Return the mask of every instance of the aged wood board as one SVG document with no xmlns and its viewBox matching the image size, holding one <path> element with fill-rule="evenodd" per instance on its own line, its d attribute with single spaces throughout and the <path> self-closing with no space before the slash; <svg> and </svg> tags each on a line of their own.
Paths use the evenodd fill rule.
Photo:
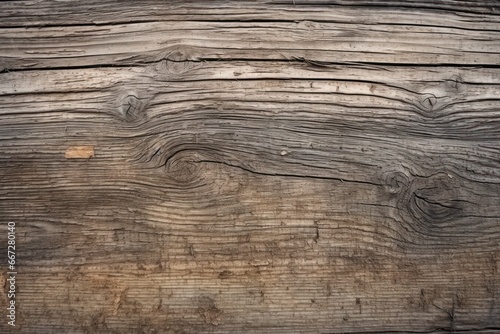
<svg viewBox="0 0 500 334">
<path fill-rule="evenodd" d="M 496 1 L 350 1 L 346 0 L 218 1 L 77 1 L 0 1 L 0 203 L 2 260 L 1 333 L 440 333 L 500 333 L 500 3 Z M 9 222 L 15 223 L 15 327 L 8 323 L 10 277 L 7 254 Z"/>
</svg>

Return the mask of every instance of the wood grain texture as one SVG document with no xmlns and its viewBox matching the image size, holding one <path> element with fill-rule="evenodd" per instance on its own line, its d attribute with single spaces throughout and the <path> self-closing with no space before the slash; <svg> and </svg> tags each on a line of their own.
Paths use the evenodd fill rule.
<svg viewBox="0 0 500 334">
<path fill-rule="evenodd" d="M 32 1 L 0 2 L 0 129 L 0 217 L 17 223 L 19 310 L 15 330 L 0 322 L 0 332 L 43 333 L 495 333 L 500 331 L 500 61 L 498 1 L 338 1 L 188 2 L 148 0 L 140 3 Z M 0 233 L 0 245 L 5 249 L 7 233 Z M 7 274 L 4 265 L 0 271 L 3 287 Z M 7 298 L 2 294 L 0 308 L 5 309 Z"/>
<path fill-rule="evenodd" d="M 281 60 L 306 59 L 314 61 L 343 62 L 370 62 L 385 63 L 497 65 L 500 61 L 500 30 L 498 26 L 498 2 L 480 1 L 451 6 L 457 1 L 443 1 L 449 10 L 439 9 L 439 5 L 430 5 L 437 10 L 409 11 L 405 8 L 382 6 L 336 6 L 318 3 L 295 6 L 291 3 L 283 4 L 258 5 L 245 2 L 228 2 L 224 5 L 173 2 L 162 6 L 153 1 L 127 6 L 118 15 L 112 2 L 86 2 L 82 5 L 76 5 L 72 2 L 43 1 L 34 3 L 14 2 L 2 12 L 4 27 L 0 36 L 0 62 L 4 70 L 55 67 L 130 65 L 147 63 L 165 59 L 176 61 L 193 60 L 242 59 Z M 472 7 L 477 8 L 478 3 L 490 10 L 481 14 L 462 13 Z M 410 2 L 401 2 L 400 5 L 413 7 Z M 457 7 L 458 11 L 450 10 Z"/>
</svg>

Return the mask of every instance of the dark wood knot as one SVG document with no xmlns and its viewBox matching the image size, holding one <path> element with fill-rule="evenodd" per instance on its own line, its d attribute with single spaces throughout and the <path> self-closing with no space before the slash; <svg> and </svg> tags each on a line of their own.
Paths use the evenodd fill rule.
<svg viewBox="0 0 500 334">
<path fill-rule="evenodd" d="M 417 105 L 421 110 L 427 113 L 440 110 L 441 108 L 439 101 L 439 99 L 435 94 L 431 93 L 422 93 L 424 94 L 420 94 Z"/>
<path fill-rule="evenodd" d="M 184 184 L 185 185 L 203 181 L 203 175 L 199 161 L 202 159 L 195 149 L 184 148 L 176 151 L 167 156 L 163 165 L 165 169 L 165 172 L 170 179 L 176 183 Z"/>
<path fill-rule="evenodd" d="M 409 183 L 409 179 L 405 173 L 397 171 L 399 172 L 390 172 L 385 174 L 384 177 L 384 184 L 385 188 L 389 193 L 393 194 L 397 194 L 406 189 Z"/>
<path fill-rule="evenodd" d="M 446 84 L 449 89 L 457 91 L 460 90 L 461 86 L 464 82 L 462 77 L 459 75 L 453 75 L 448 79 L 446 80 Z"/>
<path fill-rule="evenodd" d="M 464 202 L 459 200 L 459 191 L 455 187 L 452 177 L 447 174 L 442 173 L 427 177 L 420 177 L 415 179 L 412 183 L 407 197 L 408 209 L 413 218 L 422 223 L 428 224 L 431 226 L 436 224 L 443 223 L 456 219 L 462 216 L 463 210 L 462 206 Z"/>
<path fill-rule="evenodd" d="M 156 64 L 154 67 L 156 73 L 155 75 L 158 79 L 162 79 L 162 76 L 165 75 L 169 78 L 177 76 L 181 76 L 203 65 L 203 63 L 198 60 L 199 51 L 195 48 L 185 45 L 172 45 L 160 52 L 156 58 Z"/>
<path fill-rule="evenodd" d="M 129 121 L 135 121 L 139 119 L 143 116 L 143 111 L 145 108 L 147 99 L 141 98 L 135 93 L 127 93 L 121 100 L 118 109 L 119 116 L 124 120 Z"/>
<path fill-rule="evenodd" d="M 166 70 L 168 74 L 179 75 L 181 75 L 188 72 L 194 68 L 195 66 L 193 62 L 189 61 L 178 61 L 164 60 L 164 65 Z"/>
</svg>

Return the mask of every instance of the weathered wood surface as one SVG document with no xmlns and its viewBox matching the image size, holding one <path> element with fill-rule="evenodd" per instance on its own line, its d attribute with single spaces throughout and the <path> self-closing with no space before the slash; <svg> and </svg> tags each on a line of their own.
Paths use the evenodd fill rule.
<svg viewBox="0 0 500 334">
<path fill-rule="evenodd" d="M 327 1 L 207 2 L 150 0 L 138 2 L 84 1 L 0 1 L 0 211 L 3 222 L 18 222 L 18 316 L 15 330 L 1 320 L 0 330 L 28 333 L 252 333 L 468 332 L 494 333 L 500 330 L 500 12 L 498 1 Z M 5 310 L 7 298 L 2 294 L 0 308 Z M 0 235 L 2 250 L 6 242 L 6 232 Z"/>
</svg>

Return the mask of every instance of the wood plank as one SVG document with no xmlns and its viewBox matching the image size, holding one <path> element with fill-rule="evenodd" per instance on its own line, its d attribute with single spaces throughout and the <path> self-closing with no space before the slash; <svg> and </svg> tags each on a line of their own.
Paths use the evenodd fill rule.
<svg viewBox="0 0 500 334">
<path fill-rule="evenodd" d="M 175 331 L 228 333 L 238 331 L 279 332 L 357 332 L 449 329 L 464 330 L 498 327 L 499 209 L 498 120 L 498 69 L 394 67 L 325 66 L 296 62 L 287 63 L 237 62 L 189 63 L 182 66 L 164 61 L 147 67 L 30 71 L 1 73 L 2 125 L 2 171 L 0 212 L 7 217 L 15 217 L 25 236 L 18 241 L 25 270 L 20 278 L 21 327 L 26 331 L 69 330 L 73 332 Z M 66 148 L 77 145 L 93 145 L 96 157 L 82 161 L 65 159 Z M 421 99 L 431 93 L 438 100 L 426 109 Z M 359 79 L 369 72 L 370 81 Z"/>
<path fill-rule="evenodd" d="M 468 17 L 445 11 L 433 16 L 426 11 L 408 12 L 402 9 L 352 8 L 322 7 L 295 11 L 287 7 L 273 10 L 264 21 L 245 21 L 253 17 L 248 14 L 241 14 L 242 8 L 234 10 L 224 7 L 222 14 L 209 15 L 202 20 L 196 16 L 192 18 L 150 22 L 134 21 L 128 24 L 115 23 L 117 15 L 104 11 L 104 24 L 72 25 L 75 21 L 61 22 L 60 18 L 55 26 L 30 27 L 27 19 L 28 26 L 3 27 L 0 39 L 0 63 L 4 71 L 29 68 L 128 65 L 148 63 L 166 59 L 176 61 L 189 60 L 198 61 L 224 59 L 265 60 L 283 60 L 306 59 L 311 61 L 391 63 L 408 64 L 445 64 L 496 65 L 500 62 L 498 16 L 485 14 Z M 189 11 L 190 7 L 180 9 L 173 5 L 174 13 Z M 246 8 L 246 13 L 258 12 L 258 8 Z M 209 9 L 197 9 L 201 16 L 207 13 Z M 160 6 L 165 11 L 169 11 L 171 6 Z"/>
<path fill-rule="evenodd" d="M 499 3 L 495 1 L 382 1 L 320 0 L 226 1 L 222 4 L 198 1 L 30 1 L 0 1 L 0 217 L 17 223 L 17 307 L 16 329 L 0 320 L 0 332 L 51 333 L 496 333 L 500 332 L 500 74 Z M 6 288 L 7 270 L 1 265 L 0 284 Z M 8 234 L 1 232 L 0 248 L 6 249 Z M 6 310 L 8 297 L 0 297 L 0 308 Z"/>
</svg>

